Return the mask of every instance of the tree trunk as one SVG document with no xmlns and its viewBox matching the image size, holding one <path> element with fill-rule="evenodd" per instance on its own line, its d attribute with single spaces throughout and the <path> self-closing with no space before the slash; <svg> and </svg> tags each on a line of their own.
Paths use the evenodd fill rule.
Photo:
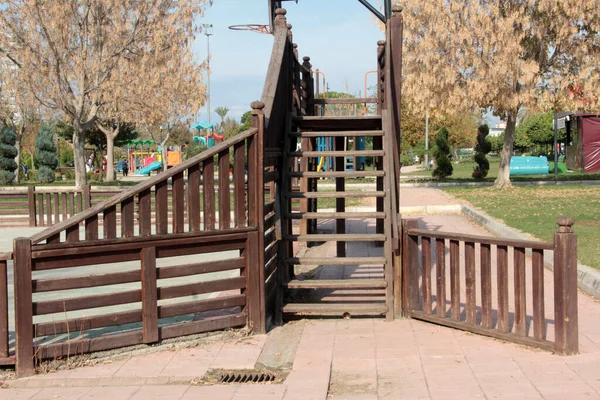
<svg viewBox="0 0 600 400">
<path fill-rule="evenodd" d="M 499 188 L 504 188 L 512 186 L 510 179 L 510 160 L 512 156 L 515 133 L 517 111 L 512 110 L 508 114 L 503 147 L 501 151 L 501 156 L 500 165 L 497 178 L 495 181 L 495 186 Z"/>
<path fill-rule="evenodd" d="M 74 164 L 75 180 L 75 184 L 78 189 L 82 189 L 87 184 L 87 180 L 85 162 L 85 151 L 84 147 L 85 141 L 84 133 L 78 123 L 74 121 L 73 125 L 74 129 L 73 136 L 73 146 Z"/>
<path fill-rule="evenodd" d="M 107 145 L 107 151 L 106 180 L 108 182 L 113 182 L 115 177 L 114 168 L 114 136 L 110 135 L 106 135 Z"/>
<path fill-rule="evenodd" d="M 17 165 L 17 168 L 15 172 L 15 183 L 18 184 L 20 183 L 20 172 L 21 168 L 20 166 L 21 146 L 21 139 L 20 135 L 17 135 L 17 139 L 15 143 L 15 147 L 17 151 L 17 154 L 15 158 L 15 161 Z"/>
<path fill-rule="evenodd" d="M 166 137 L 164 139 L 161 143 L 161 151 L 162 163 L 163 171 L 167 171 L 168 168 L 167 163 L 167 153 L 166 144 L 169 139 L 171 131 L 169 130 Z"/>
</svg>

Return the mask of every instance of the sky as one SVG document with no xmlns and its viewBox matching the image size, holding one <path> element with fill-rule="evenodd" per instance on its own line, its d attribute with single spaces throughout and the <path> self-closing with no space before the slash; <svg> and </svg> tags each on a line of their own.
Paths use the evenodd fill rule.
<svg viewBox="0 0 600 400">
<path fill-rule="evenodd" d="M 310 56 L 313 68 L 325 72 L 327 80 L 327 86 L 330 91 L 348 92 L 357 96 L 363 96 L 364 77 L 366 72 L 376 69 L 376 57 L 377 41 L 385 38 L 370 11 L 356 0 L 300 0 L 283 2 L 287 12 L 287 22 L 292 25 L 293 41 L 298 44 L 299 57 Z M 268 0 L 214 0 L 213 5 L 207 8 L 204 15 L 197 23 L 213 25 L 213 34 L 210 38 L 211 68 L 211 122 L 221 121 L 214 109 L 219 106 L 225 106 L 231 110 L 227 116 L 239 119 L 243 113 L 250 110 L 250 102 L 260 99 L 273 44 L 273 36 L 247 31 L 231 31 L 228 26 L 240 24 L 268 24 Z M 199 60 L 205 60 L 207 56 L 207 37 L 200 33 L 195 40 L 194 51 Z M 198 120 L 208 120 L 207 106 L 201 110 Z M 375 85 L 376 75 L 370 73 L 367 86 Z"/>
</svg>

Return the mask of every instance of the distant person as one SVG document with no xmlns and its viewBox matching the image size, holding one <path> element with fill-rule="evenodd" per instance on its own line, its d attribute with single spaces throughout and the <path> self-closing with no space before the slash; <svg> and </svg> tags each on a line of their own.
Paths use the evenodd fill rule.
<svg viewBox="0 0 600 400">
<path fill-rule="evenodd" d="M 122 168 L 123 172 L 123 176 L 128 176 L 128 172 L 129 168 L 128 167 L 128 163 L 126 159 L 124 157 L 123 159 Z"/>
</svg>

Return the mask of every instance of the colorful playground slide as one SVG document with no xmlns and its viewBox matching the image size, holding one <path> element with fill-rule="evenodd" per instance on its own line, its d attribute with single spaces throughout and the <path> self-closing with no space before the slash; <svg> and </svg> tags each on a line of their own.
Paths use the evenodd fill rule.
<svg viewBox="0 0 600 400">
<path fill-rule="evenodd" d="M 152 163 L 145 167 L 135 172 L 135 175 L 150 175 L 151 172 L 156 170 L 162 168 L 162 162 L 157 162 Z"/>
</svg>

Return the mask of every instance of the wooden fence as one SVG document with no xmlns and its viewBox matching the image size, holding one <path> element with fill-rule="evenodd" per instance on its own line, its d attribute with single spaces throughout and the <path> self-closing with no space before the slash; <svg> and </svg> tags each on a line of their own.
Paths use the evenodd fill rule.
<svg viewBox="0 0 600 400">
<path fill-rule="evenodd" d="M 572 229 L 573 222 L 571 218 L 563 217 L 558 220 L 559 228 L 552 243 L 494 238 L 417 229 L 417 220 L 403 220 L 403 246 L 404 262 L 403 301 L 405 313 L 414 318 L 530 346 L 553 351 L 559 354 L 574 354 L 578 352 L 577 283 L 576 235 Z M 544 265 L 544 251 L 554 250 L 554 296 L 545 296 Z M 549 331 L 547 326 L 553 326 L 555 330 Z M 526 257 L 529 252 L 531 260 Z"/>
<path fill-rule="evenodd" d="M 12 188 L 8 190 L 0 190 L 0 214 L 3 218 L 0 223 L 0 227 L 41 227 L 50 226 L 65 220 L 90 207 L 126 189 L 109 187 L 98 189 L 88 185 L 81 189 L 60 186 L 52 187 L 41 187 L 31 186 L 24 188 Z"/>
<path fill-rule="evenodd" d="M 263 175 L 264 103 L 254 102 L 252 128 L 163 173 L 84 210 L 29 238 L 16 238 L 14 247 L 15 285 L 16 365 L 19 375 L 32 373 L 35 360 L 143 343 L 152 343 L 165 338 L 246 325 L 259 332 L 265 332 L 264 287 L 264 224 Z M 96 329 L 141 322 L 141 327 L 109 335 L 93 336 Z M 173 322 L 171 317 L 206 312 L 219 314 L 191 322 Z M 217 262 L 199 262 L 172 258 L 200 254 L 212 255 L 221 259 Z M 218 173 L 219 184 L 215 186 L 215 163 L 220 167 Z M 230 153 L 233 153 L 234 165 L 231 171 L 229 167 Z M 173 279 L 185 277 L 184 281 L 173 285 Z M 205 298 L 210 294 L 219 295 L 215 298 Z M 172 299 L 184 299 L 175 304 Z M 169 201 L 169 187 L 173 197 Z M 165 258 L 168 264 L 159 264 Z"/>
</svg>

